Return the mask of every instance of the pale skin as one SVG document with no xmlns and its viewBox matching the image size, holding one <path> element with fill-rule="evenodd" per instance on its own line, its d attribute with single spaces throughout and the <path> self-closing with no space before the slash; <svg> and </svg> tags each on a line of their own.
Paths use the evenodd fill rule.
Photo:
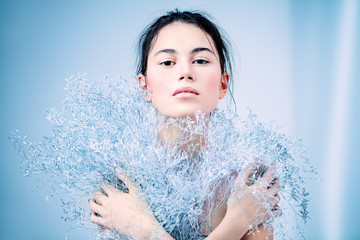
<svg viewBox="0 0 360 240">
<path fill-rule="evenodd" d="M 195 120 L 195 112 L 199 110 L 209 116 L 216 106 L 219 100 L 225 97 L 228 88 L 229 74 L 221 71 L 218 54 L 211 36 L 205 33 L 199 28 L 191 24 L 176 22 L 166 26 L 160 30 L 149 53 L 146 75 L 139 75 L 139 85 L 142 90 L 152 90 L 151 99 L 147 99 L 161 114 L 171 117 L 189 117 Z M 227 201 L 215 212 L 209 209 L 212 225 L 207 228 L 203 229 L 204 235 L 208 235 L 207 239 L 267 239 L 272 239 L 272 233 L 261 225 L 264 220 L 273 218 L 281 214 L 281 210 L 276 208 L 279 201 L 279 182 L 274 180 L 274 166 L 270 166 L 262 177 L 250 185 L 246 183 L 253 169 L 252 165 L 244 174 L 237 176 L 233 189 Z M 120 232 L 138 239 L 173 239 L 161 226 L 154 217 L 146 201 L 141 195 L 140 191 L 130 178 L 124 174 L 118 174 L 119 179 L 123 181 L 129 189 L 129 193 L 124 193 L 111 186 L 104 186 L 103 190 L 108 194 L 96 193 L 94 198 L 90 199 L 90 208 L 93 212 L 91 216 L 91 221 L 106 228 Z M 161 140 L 166 139 L 171 145 L 171 139 L 176 139 L 177 130 L 167 129 L 159 132 L 158 138 Z M 250 226 L 258 226 L 259 231 L 252 235 L 247 235 Z M 256 199 L 268 199 L 264 202 L 260 202 Z M 196 140 L 191 144 L 196 144 L 201 137 Z M 244 195 L 240 198 L 238 197 L 240 192 Z M 267 213 L 271 210 L 271 216 Z"/>
<path fill-rule="evenodd" d="M 229 198 L 226 203 L 227 209 L 225 215 L 221 220 L 220 224 L 210 233 L 206 239 L 238 239 L 272 239 L 272 234 L 260 224 L 259 231 L 252 235 L 246 235 L 250 226 L 256 226 L 266 219 L 280 215 L 282 212 L 273 208 L 278 204 L 279 200 L 277 193 L 279 189 L 279 182 L 275 182 L 271 187 L 267 187 L 274 178 L 274 166 L 271 166 L 260 180 L 249 186 L 245 183 L 251 173 L 252 167 L 243 175 L 236 178 L 234 188 Z M 106 228 L 120 232 L 138 239 L 173 239 L 161 226 L 152 213 L 146 201 L 142 198 L 138 188 L 131 180 L 128 176 L 119 174 L 118 177 L 125 183 L 129 190 L 127 194 L 111 186 L 104 186 L 103 189 L 106 192 L 107 196 L 101 193 L 96 193 L 94 198 L 90 199 L 90 208 L 93 212 L 91 216 L 91 221 Z M 260 197 L 252 195 L 254 192 L 260 193 L 262 199 L 268 199 L 266 203 L 257 201 Z M 268 215 L 268 209 L 272 209 L 272 216 Z M 238 192 L 242 192 L 242 198 L 238 197 Z"/>
</svg>

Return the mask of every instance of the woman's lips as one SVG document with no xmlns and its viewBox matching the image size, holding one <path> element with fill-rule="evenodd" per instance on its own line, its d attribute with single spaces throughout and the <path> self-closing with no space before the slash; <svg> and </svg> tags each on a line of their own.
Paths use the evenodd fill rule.
<svg viewBox="0 0 360 240">
<path fill-rule="evenodd" d="M 173 96 L 176 96 L 177 94 L 184 93 L 188 93 L 198 95 L 200 94 L 193 88 L 189 87 L 185 87 L 177 89 L 174 93 Z"/>
</svg>

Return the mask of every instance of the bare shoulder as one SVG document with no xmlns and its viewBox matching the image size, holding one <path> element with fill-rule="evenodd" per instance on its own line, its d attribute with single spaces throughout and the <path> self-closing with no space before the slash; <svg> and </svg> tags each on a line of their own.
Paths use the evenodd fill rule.
<svg viewBox="0 0 360 240">
<path fill-rule="evenodd" d="M 266 228 L 261 224 L 260 224 L 257 231 L 253 231 L 251 234 L 247 234 L 242 237 L 241 240 L 273 240 L 273 231 L 272 231 L 267 228 Z"/>
</svg>

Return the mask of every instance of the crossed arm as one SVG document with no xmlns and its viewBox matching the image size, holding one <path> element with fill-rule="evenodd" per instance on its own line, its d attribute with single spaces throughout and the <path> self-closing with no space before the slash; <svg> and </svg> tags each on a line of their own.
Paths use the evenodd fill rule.
<svg viewBox="0 0 360 240">
<path fill-rule="evenodd" d="M 272 239 L 272 233 L 261 224 L 264 220 L 268 220 L 281 214 L 281 210 L 276 207 L 280 199 L 278 193 L 280 185 L 278 181 L 273 182 L 274 178 L 274 165 L 268 168 L 263 177 L 248 186 L 247 182 L 248 178 L 251 174 L 252 168 L 243 175 L 236 178 L 234 187 L 226 203 L 227 207 L 226 213 L 218 226 L 207 236 L 206 240 L 229 239 L 239 240 Z M 119 179 L 123 181 L 130 191 L 126 194 L 112 186 L 103 186 L 103 190 L 106 192 L 107 196 L 99 192 L 95 193 L 94 198 L 90 199 L 90 209 L 92 210 L 91 221 L 105 228 L 131 236 L 137 239 L 159 239 L 166 240 L 173 239 L 162 227 L 152 213 L 146 201 L 142 197 L 136 185 L 125 175 L 118 175 Z M 258 226 L 258 231 L 248 235 L 250 226 Z M 260 203 L 257 199 L 266 199 L 265 202 Z M 241 198 L 238 197 L 241 192 Z M 254 193 L 258 194 L 255 197 Z"/>
</svg>

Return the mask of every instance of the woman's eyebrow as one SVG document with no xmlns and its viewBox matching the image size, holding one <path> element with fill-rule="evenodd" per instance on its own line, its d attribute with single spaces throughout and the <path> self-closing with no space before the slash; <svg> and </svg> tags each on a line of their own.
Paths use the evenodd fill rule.
<svg viewBox="0 0 360 240">
<path fill-rule="evenodd" d="M 163 49 L 159 51 L 154 55 L 154 57 L 159 54 L 161 53 L 165 53 L 176 54 L 176 53 L 175 49 Z"/>
<path fill-rule="evenodd" d="M 211 50 L 209 48 L 203 47 L 197 47 L 199 48 L 194 48 L 191 52 L 191 54 L 198 53 L 198 52 L 207 51 L 214 55 L 216 54 Z M 161 49 L 163 50 L 159 50 L 154 56 L 154 57 L 161 53 L 164 53 L 177 54 L 176 50 L 174 49 Z"/>
<path fill-rule="evenodd" d="M 216 54 L 211 50 L 209 48 L 203 47 L 198 47 L 200 48 L 196 48 L 191 51 L 191 54 L 198 53 L 198 52 L 207 51 L 213 54 L 214 55 Z"/>
</svg>

